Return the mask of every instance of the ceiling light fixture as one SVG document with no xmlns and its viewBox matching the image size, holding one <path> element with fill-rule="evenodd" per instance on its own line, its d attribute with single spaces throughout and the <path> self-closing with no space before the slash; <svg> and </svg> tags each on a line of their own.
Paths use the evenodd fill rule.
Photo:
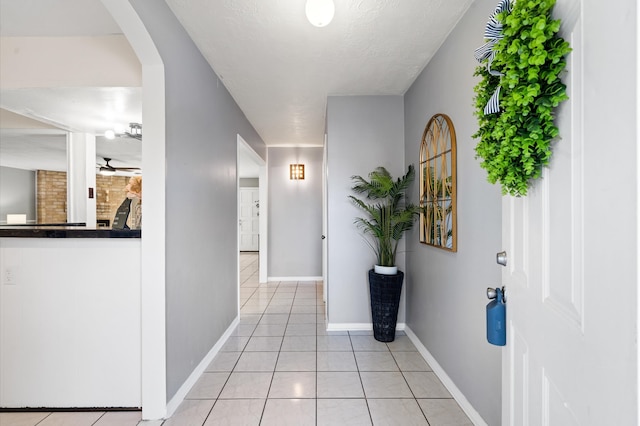
<svg viewBox="0 0 640 426">
<path fill-rule="evenodd" d="M 140 140 L 142 140 L 142 125 L 138 123 L 129 123 L 129 127 L 127 131 L 124 132 L 130 137 Z"/>
<path fill-rule="evenodd" d="M 329 24 L 333 18 L 335 11 L 333 0 L 307 0 L 305 8 L 305 11 L 307 18 L 311 24 L 317 27 L 323 27 Z"/>
</svg>

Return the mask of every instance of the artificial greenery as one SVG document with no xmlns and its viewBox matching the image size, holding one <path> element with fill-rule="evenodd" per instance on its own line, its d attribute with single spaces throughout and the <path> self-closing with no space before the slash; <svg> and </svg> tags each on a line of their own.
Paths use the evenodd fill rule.
<svg viewBox="0 0 640 426">
<path fill-rule="evenodd" d="M 350 194 L 349 198 L 368 215 L 368 218 L 356 218 L 354 222 L 363 232 L 367 236 L 372 237 L 366 241 L 375 252 L 378 266 L 395 266 L 396 253 L 398 244 L 404 233 L 412 228 L 419 211 L 419 207 L 406 201 L 406 191 L 416 175 L 412 164 L 405 175 L 395 180 L 384 167 L 378 167 L 369 174 L 369 181 L 360 176 L 351 176 L 354 183 L 352 190 L 358 194 L 366 194 L 366 199 L 372 202 L 366 202 Z"/>
<path fill-rule="evenodd" d="M 475 88 L 475 106 L 480 128 L 472 137 L 480 139 L 476 147 L 476 158 L 481 158 L 481 167 L 487 170 L 489 183 L 500 182 L 503 194 L 525 196 L 531 182 L 541 176 L 542 167 L 548 164 L 551 154 L 551 141 L 558 136 L 558 129 L 554 124 L 554 108 L 567 98 L 565 85 L 560 78 L 566 65 L 565 56 L 571 50 L 568 43 L 557 35 L 561 20 L 553 20 L 550 14 L 556 0 L 517 0 L 511 12 L 498 13 L 497 19 L 503 24 L 503 37 L 495 46 L 496 53 L 490 69 L 501 72 L 503 77 L 490 75 L 485 64 L 478 67 L 475 73 L 483 78 Z M 500 86 L 500 113 L 484 115 L 483 109 L 499 84 Z"/>
</svg>

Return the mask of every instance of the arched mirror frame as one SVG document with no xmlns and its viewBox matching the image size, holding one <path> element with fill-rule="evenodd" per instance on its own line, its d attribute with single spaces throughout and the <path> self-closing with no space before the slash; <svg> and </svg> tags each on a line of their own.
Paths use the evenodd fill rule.
<svg viewBox="0 0 640 426">
<path fill-rule="evenodd" d="M 444 114 L 436 114 L 428 122 L 423 133 L 420 150 L 420 242 L 426 244 L 453 252 L 457 252 L 457 212 L 456 165 L 456 138 L 454 126 L 450 118 Z"/>
</svg>

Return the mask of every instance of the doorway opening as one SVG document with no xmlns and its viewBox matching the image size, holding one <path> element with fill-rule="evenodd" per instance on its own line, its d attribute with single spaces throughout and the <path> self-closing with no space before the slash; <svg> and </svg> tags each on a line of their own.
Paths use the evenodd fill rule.
<svg viewBox="0 0 640 426">
<path fill-rule="evenodd" d="M 266 163 L 241 136 L 237 134 L 237 194 L 238 204 L 237 208 L 238 220 L 237 246 L 238 250 L 238 300 L 240 304 L 240 267 L 241 263 L 240 256 L 241 251 L 252 252 L 258 251 L 259 275 L 259 282 L 267 282 L 267 237 L 268 210 L 267 189 L 267 176 Z"/>
</svg>

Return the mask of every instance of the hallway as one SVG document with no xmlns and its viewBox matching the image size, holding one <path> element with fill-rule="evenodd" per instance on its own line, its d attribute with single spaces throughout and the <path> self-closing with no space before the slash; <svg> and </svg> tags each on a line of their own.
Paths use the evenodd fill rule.
<svg viewBox="0 0 640 426">
<path fill-rule="evenodd" d="M 241 253 L 241 316 L 240 325 L 171 419 L 164 422 L 163 426 L 180 425 L 357 425 L 462 425 L 471 424 L 406 336 L 399 334 L 394 342 L 387 344 L 375 341 L 371 332 L 326 332 L 321 282 L 286 282 L 258 284 L 258 254 Z"/>
<path fill-rule="evenodd" d="M 260 284 L 258 278 L 258 254 L 242 252 L 240 263 L 240 324 L 172 417 L 164 422 L 141 422 L 140 425 L 163 426 L 257 425 L 431 425 L 472 425 L 469 420 L 426 363 L 407 336 L 399 332 L 394 342 L 386 344 L 376 341 L 370 332 L 326 332 L 321 282 L 283 282 Z M 27 426 L 90 426 L 132 426 L 138 423 L 140 412 L 87 412 L 81 413 L 0 413 L 0 424 Z"/>
</svg>

